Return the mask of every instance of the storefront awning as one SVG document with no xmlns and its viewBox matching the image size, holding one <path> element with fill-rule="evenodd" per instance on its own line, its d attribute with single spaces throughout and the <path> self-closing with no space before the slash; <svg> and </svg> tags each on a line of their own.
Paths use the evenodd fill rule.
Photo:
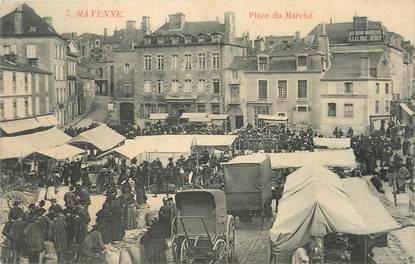
<svg viewBox="0 0 415 264">
<path fill-rule="evenodd" d="M 16 120 L 4 121 L 0 122 L 0 128 L 5 132 L 8 134 L 13 134 L 21 132 L 39 128 L 43 127 L 42 123 L 41 123 L 37 120 L 34 118 L 28 118 L 24 119 L 20 119 Z"/>
<path fill-rule="evenodd" d="M 213 120 L 226 120 L 228 117 L 228 115 L 224 114 L 212 114 L 208 116 Z"/>
<path fill-rule="evenodd" d="M 51 126 L 55 126 L 59 124 L 59 122 L 55 116 L 56 115 L 51 114 L 50 115 L 38 116 L 36 118 L 42 125 L 42 126 L 46 127 Z"/>
<path fill-rule="evenodd" d="M 150 115 L 148 119 L 151 120 L 166 120 L 169 115 L 168 113 L 153 113 L 155 114 L 150 114 Z"/>
<path fill-rule="evenodd" d="M 288 117 L 284 116 L 268 115 L 264 115 L 260 114 L 259 116 L 258 114 L 258 119 L 260 120 L 272 122 L 286 122 L 288 121 Z"/>
<path fill-rule="evenodd" d="M 414 115 L 414 111 L 410 108 L 404 103 L 400 103 L 401 108 L 410 116 L 413 116 Z"/>
<path fill-rule="evenodd" d="M 211 122 L 211 118 L 205 113 L 183 113 L 180 117 L 180 119 L 188 119 L 188 122 Z"/>
</svg>

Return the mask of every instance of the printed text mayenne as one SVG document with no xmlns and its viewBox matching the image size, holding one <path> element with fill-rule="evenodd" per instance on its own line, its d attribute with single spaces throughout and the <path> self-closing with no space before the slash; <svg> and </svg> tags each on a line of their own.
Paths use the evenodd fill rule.
<svg viewBox="0 0 415 264">
<path fill-rule="evenodd" d="M 69 10 L 69 9 L 66 11 L 66 15 L 69 17 L 91 18 L 124 18 L 123 11 L 119 10 L 106 10 L 88 9 Z"/>
</svg>

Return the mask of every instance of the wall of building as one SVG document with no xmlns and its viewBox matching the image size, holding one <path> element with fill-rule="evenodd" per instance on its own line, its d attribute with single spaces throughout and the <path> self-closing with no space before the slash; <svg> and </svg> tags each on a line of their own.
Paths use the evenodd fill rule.
<svg viewBox="0 0 415 264">
<path fill-rule="evenodd" d="M 320 114 L 321 122 L 321 127 L 320 132 L 325 135 L 331 135 L 335 127 L 341 128 L 346 133 L 350 126 L 356 134 L 368 134 L 370 127 L 371 117 L 387 116 L 390 115 L 390 104 L 392 100 L 391 88 L 391 81 L 387 80 L 344 80 L 340 81 L 321 81 L 321 110 Z M 336 116 L 328 116 L 328 103 L 336 103 Z M 344 91 L 344 82 L 353 82 L 353 94 L 347 94 Z M 353 104 L 353 116 L 345 116 L 345 104 Z M 376 113 L 376 101 L 379 101 L 379 111 Z M 386 94 L 386 84 L 389 84 L 389 92 Z M 376 87 L 379 83 L 379 93 Z"/>
<path fill-rule="evenodd" d="M 243 108 L 244 113 L 247 117 L 247 122 L 254 126 L 254 109 L 259 106 L 264 107 L 269 107 L 268 115 L 277 115 L 278 112 L 286 112 L 289 119 L 290 125 L 294 126 L 311 125 L 315 128 L 319 128 L 319 110 L 318 93 L 319 81 L 321 77 L 321 73 L 308 73 L 304 72 L 288 73 L 245 72 L 246 79 L 246 97 L 247 107 Z M 267 99 L 259 99 L 258 92 L 259 80 L 267 80 L 268 84 Z M 298 99 L 298 80 L 307 80 L 307 99 Z M 278 98 L 278 80 L 287 80 L 287 98 L 285 99 Z M 297 107 L 300 106 L 307 106 L 307 121 L 305 124 L 300 122 Z"/>
<path fill-rule="evenodd" d="M 41 115 L 53 113 L 53 110 L 51 104 L 50 95 L 51 93 L 50 84 L 52 81 L 52 75 L 50 74 L 32 73 L 32 111 L 34 115 Z"/>
</svg>

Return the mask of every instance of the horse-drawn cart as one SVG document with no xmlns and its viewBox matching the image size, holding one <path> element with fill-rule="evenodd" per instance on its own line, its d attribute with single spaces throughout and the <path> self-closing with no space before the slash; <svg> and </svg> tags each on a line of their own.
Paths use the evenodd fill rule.
<svg viewBox="0 0 415 264">
<path fill-rule="evenodd" d="M 178 192 L 175 196 L 178 213 L 172 224 L 172 245 L 173 255 L 176 263 L 190 263 L 194 262 L 211 263 L 227 263 L 234 258 L 235 240 L 235 222 L 232 216 L 227 214 L 225 193 L 221 190 L 197 189 L 199 190 L 189 190 Z"/>
</svg>

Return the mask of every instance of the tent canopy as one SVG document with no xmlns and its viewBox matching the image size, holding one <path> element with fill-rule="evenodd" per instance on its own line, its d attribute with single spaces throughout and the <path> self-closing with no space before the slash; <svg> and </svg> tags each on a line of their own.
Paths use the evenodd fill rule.
<svg viewBox="0 0 415 264">
<path fill-rule="evenodd" d="M 288 121 L 288 117 L 284 116 L 272 115 L 266 115 L 260 114 L 259 116 L 258 114 L 258 119 L 267 122 L 267 121 L 272 122 L 286 122 Z"/>
<path fill-rule="evenodd" d="M 150 114 L 150 115 L 148 119 L 151 120 L 166 120 L 169 115 L 168 113 L 154 113 Z"/>
<path fill-rule="evenodd" d="M 27 118 L 23 119 L 13 120 L 8 121 L 4 121 L 0 122 L 0 128 L 6 132 L 8 134 L 12 134 L 20 132 L 39 128 L 43 127 L 43 125 L 34 118 Z"/>
<path fill-rule="evenodd" d="M 313 138 L 314 144 L 315 146 L 326 147 L 329 149 L 343 149 L 350 148 L 351 146 L 351 142 L 350 138 L 329 138 L 319 137 L 315 137 Z"/>
<path fill-rule="evenodd" d="M 69 141 L 69 143 L 89 143 L 93 145 L 98 149 L 102 151 L 106 151 L 113 148 L 125 140 L 125 137 L 110 128 L 107 125 L 103 124 L 95 128 L 85 131 L 76 136 Z"/>
<path fill-rule="evenodd" d="M 355 155 L 352 149 L 346 149 L 344 150 L 329 150 L 310 152 L 301 152 L 279 153 L 268 153 L 271 159 L 271 165 L 272 169 L 289 168 L 299 168 L 309 164 L 319 164 L 323 166 L 333 167 L 352 168 L 356 167 Z M 256 153 L 251 155 L 243 155 L 235 157 L 231 162 L 243 163 L 245 162 L 249 163 L 254 162 L 259 159 L 262 159 L 263 153 Z"/>
<path fill-rule="evenodd" d="M 363 220 L 365 224 L 366 232 L 370 234 L 381 233 L 401 228 L 401 226 L 395 221 L 382 204 L 376 196 L 372 195 L 365 180 L 358 178 L 346 178 L 341 180 L 345 190 L 352 202 L 357 209 Z"/>
<path fill-rule="evenodd" d="M 38 150 L 33 152 L 25 157 L 26 158 L 30 158 L 38 153 L 48 159 L 63 160 L 74 157 L 80 155 L 81 155 L 86 152 L 85 150 L 72 146 L 68 144 L 62 144 L 64 145 L 56 146 L 51 148 Z"/>
<path fill-rule="evenodd" d="M 211 118 L 205 113 L 183 113 L 180 117 L 180 119 L 187 119 L 189 123 L 190 122 L 203 122 L 208 123 L 206 122 L 211 122 Z"/>
<path fill-rule="evenodd" d="M 318 164 L 310 164 L 299 169 L 290 174 L 285 183 L 284 188 L 283 195 L 289 195 L 300 190 L 312 182 L 317 181 L 321 183 L 335 188 L 342 191 L 342 184 L 340 179 L 337 174 L 329 170 Z"/>
<path fill-rule="evenodd" d="M 401 108 L 410 116 L 413 116 L 414 115 L 414 111 L 410 108 L 404 103 L 400 103 Z"/>
<path fill-rule="evenodd" d="M 212 121 L 217 120 L 225 120 L 229 117 L 228 116 L 227 114 L 210 114 L 209 117 Z"/>
<path fill-rule="evenodd" d="M 59 122 L 55 116 L 56 115 L 51 114 L 49 115 L 37 116 L 36 119 L 45 127 L 51 126 L 55 126 L 59 124 Z"/>
<path fill-rule="evenodd" d="M 353 234 L 365 234 L 365 226 L 363 220 L 344 191 L 329 184 L 325 184 L 316 177 L 300 188 L 298 191 L 283 195 L 279 202 L 278 209 L 278 215 L 270 231 L 271 244 L 274 251 L 278 252 L 280 251 L 291 250 L 310 241 L 312 236 L 323 236 L 329 233 L 338 232 Z M 325 175 L 331 175 L 327 171 Z"/>
<path fill-rule="evenodd" d="M 21 139 L 22 138 L 16 137 L 4 137 L 0 138 L 0 159 L 19 158 L 20 158 L 24 157 L 33 152 L 36 151 L 36 148 Z"/>
<path fill-rule="evenodd" d="M 323 236 L 329 233 L 337 232 L 357 235 L 382 233 L 401 228 L 401 227 L 388 213 L 377 198 L 370 193 L 365 181 L 358 178 L 338 179 L 335 184 L 341 183 L 336 187 L 328 182 L 334 183 L 332 172 L 324 168 L 319 168 L 321 175 L 316 175 L 302 185 L 298 185 L 297 191 L 293 192 L 285 192 L 279 203 L 278 210 L 279 212 L 270 233 L 272 250 L 277 253 L 294 249 L 311 241 L 312 236 Z M 298 178 L 302 175 L 306 177 L 307 171 L 312 171 L 317 172 L 316 169 L 306 166 L 300 173 L 287 175 L 287 183 L 293 185 L 293 182 L 298 182 Z M 290 176 L 294 176 L 294 180 L 290 180 Z"/>
<path fill-rule="evenodd" d="M 104 156 L 112 152 L 120 154 L 129 159 L 136 157 L 145 152 L 152 153 L 150 152 L 159 153 L 190 153 L 193 146 L 208 147 L 218 147 L 229 146 L 235 141 L 236 137 L 235 135 L 155 135 L 153 136 L 139 136 L 132 140 L 126 140 L 125 144 L 101 155 Z"/>
</svg>

